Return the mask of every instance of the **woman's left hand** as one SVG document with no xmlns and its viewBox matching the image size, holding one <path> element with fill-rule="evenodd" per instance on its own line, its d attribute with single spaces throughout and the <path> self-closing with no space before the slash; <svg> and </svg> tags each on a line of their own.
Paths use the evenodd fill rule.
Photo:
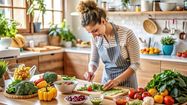
<svg viewBox="0 0 187 105">
<path fill-rule="evenodd" d="M 120 82 L 114 79 L 115 80 L 109 80 L 103 87 L 104 90 L 108 90 L 113 88 L 114 87 L 118 86 Z"/>
</svg>

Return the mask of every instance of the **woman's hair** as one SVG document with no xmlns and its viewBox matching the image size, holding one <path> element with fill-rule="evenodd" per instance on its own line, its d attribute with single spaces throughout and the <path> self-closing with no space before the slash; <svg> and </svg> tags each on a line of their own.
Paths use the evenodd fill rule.
<svg viewBox="0 0 187 105">
<path fill-rule="evenodd" d="M 98 23 L 100 24 L 101 22 L 101 18 L 107 19 L 106 18 L 106 14 L 105 10 L 102 9 L 98 7 L 97 6 L 96 2 L 95 2 L 92 0 L 88 0 L 84 1 L 81 1 L 78 6 L 77 9 L 81 14 L 82 18 L 81 23 L 82 26 L 84 27 L 90 24 L 93 24 L 94 25 Z"/>
</svg>

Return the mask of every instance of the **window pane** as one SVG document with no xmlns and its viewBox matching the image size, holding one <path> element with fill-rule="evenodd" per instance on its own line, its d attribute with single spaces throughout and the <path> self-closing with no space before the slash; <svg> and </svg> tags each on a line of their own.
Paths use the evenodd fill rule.
<svg viewBox="0 0 187 105">
<path fill-rule="evenodd" d="M 14 9 L 14 20 L 15 20 L 19 23 L 18 28 L 24 28 L 25 30 L 26 26 L 26 10 L 22 9 Z"/>
<path fill-rule="evenodd" d="M 54 9 L 55 10 L 62 10 L 62 0 L 54 0 L 54 7 L 53 5 Z"/>
<path fill-rule="evenodd" d="M 0 0 L 0 6 L 11 6 L 11 0 Z"/>
<path fill-rule="evenodd" d="M 46 5 L 46 9 L 52 9 L 52 0 L 44 0 L 44 2 Z"/>
<path fill-rule="evenodd" d="M 49 27 L 52 22 L 52 12 L 50 11 L 46 11 L 45 15 L 44 16 L 44 28 L 49 28 Z"/>
<path fill-rule="evenodd" d="M 42 14 L 37 10 L 35 10 L 34 15 L 34 22 L 42 22 Z"/>
<path fill-rule="evenodd" d="M 25 0 L 13 0 L 13 6 L 16 7 L 26 7 L 26 5 Z"/>
<path fill-rule="evenodd" d="M 62 13 L 60 12 L 54 12 L 54 24 L 58 24 L 62 22 Z"/>
<path fill-rule="evenodd" d="M 6 18 L 12 19 L 12 14 L 11 16 L 12 12 L 11 14 L 11 9 L 5 8 L 0 8 L 0 13 L 5 15 Z"/>
</svg>

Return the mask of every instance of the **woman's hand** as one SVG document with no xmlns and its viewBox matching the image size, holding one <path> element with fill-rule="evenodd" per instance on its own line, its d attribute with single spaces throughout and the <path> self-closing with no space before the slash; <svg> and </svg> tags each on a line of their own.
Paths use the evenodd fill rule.
<svg viewBox="0 0 187 105">
<path fill-rule="evenodd" d="M 91 81 L 94 77 L 94 72 L 93 72 L 88 71 L 84 73 L 84 78 L 89 81 Z"/>
<path fill-rule="evenodd" d="M 108 90 L 113 88 L 114 87 L 118 86 L 120 82 L 119 81 L 114 79 L 115 80 L 109 80 L 103 87 L 104 90 Z"/>
</svg>

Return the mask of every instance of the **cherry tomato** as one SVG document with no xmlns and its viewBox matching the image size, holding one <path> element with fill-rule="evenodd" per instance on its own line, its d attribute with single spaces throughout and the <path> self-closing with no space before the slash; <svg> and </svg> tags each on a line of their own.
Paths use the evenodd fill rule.
<svg viewBox="0 0 187 105">
<path fill-rule="evenodd" d="M 92 87 L 90 85 L 87 89 L 87 91 L 92 91 Z"/>
</svg>

